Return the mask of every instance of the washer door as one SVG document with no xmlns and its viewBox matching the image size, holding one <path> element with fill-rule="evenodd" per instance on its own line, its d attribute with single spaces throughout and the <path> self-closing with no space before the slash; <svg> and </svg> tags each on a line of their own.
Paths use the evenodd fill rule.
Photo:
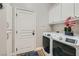
<svg viewBox="0 0 79 59">
<path fill-rule="evenodd" d="M 62 48 L 58 47 L 56 48 L 54 48 L 53 51 L 53 55 L 56 56 L 69 56 L 69 54 L 65 53 Z"/>
<path fill-rule="evenodd" d="M 61 43 L 57 41 L 53 40 L 53 55 L 56 56 L 75 56 L 76 54 L 76 49 L 74 47 Z"/>
</svg>

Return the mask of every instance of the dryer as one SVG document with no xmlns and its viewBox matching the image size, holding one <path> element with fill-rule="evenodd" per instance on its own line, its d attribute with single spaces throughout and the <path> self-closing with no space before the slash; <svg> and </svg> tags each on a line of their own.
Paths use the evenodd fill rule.
<svg viewBox="0 0 79 59">
<path fill-rule="evenodd" d="M 52 55 L 52 40 L 53 40 L 51 36 L 52 36 L 52 32 L 44 32 L 43 35 L 43 42 L 42 42 L 44 50 L 49 54 L 47 55 Z"/>
</svg>

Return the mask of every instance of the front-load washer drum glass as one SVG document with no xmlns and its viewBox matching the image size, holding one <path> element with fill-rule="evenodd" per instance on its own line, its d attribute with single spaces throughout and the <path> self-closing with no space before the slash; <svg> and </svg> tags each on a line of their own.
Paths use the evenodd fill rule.
<svg viewBox="0 0 79 59">
<path fill-rule="evenodd" d="M 55 40 L 53 40 L 53 49 L 52 53 L 53 51 L 53 56 L 76 56 L 76 49 L 73 47 L 65 44 L 57 41 Z"/>
</svg>

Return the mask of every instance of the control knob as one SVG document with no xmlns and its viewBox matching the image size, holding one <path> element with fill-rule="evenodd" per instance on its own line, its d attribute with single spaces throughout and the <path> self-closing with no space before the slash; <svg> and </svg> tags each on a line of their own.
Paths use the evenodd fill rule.
<svg viewBox="0 0 79 59">
<path fill-rule="evenodd" d="M 62 37 L 59 37 L 59 40 L 62 40 Z"/>
</svg>

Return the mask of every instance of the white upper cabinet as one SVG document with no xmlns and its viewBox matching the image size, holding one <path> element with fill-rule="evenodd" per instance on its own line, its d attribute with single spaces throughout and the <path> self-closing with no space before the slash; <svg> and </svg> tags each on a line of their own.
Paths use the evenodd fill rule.
<svg viewBox="0 0 79 59">
<path fill-rule="evenodd" d="M 74 4 L 72 3 L 64 3 L 62 4 L 55 4 L 55 6 L 53 6 L 49 13 L 49 24 L 55 24 L 60 23 L 64 23 L 64 20 L 71 16 L 74 17 L 74 12 L 75 14 L 74 9 Z M 79 6 L 78 5 L 78 7 L 79 7 Z"/>
<path fill-rule="evenodd" d="M 72 3 L 63 3 L 62 6 L 62 19 L 63 21 L 69 17 L 71 16 L 74 17 L 74 4 Z"/>
<path fill-rule="evenodd" d="M 53 6 L 52 7 L 49 13 L 49 24 L 55 24 L 60 23 L 64 23 L 64 19 L 65 20 L 69 17 L 75 17 L 75 20 L 79 20 L 79 3 L 74 3 L 76 4 L 72 3 L 63 3 L 61 4 L 56 4 Z"/>
<path fill-rule="evenodd" d="M 75 3 L 75 17 L 78 18 L 79 18 L 79 3 Z M 78 20 L 78 19 L 77 18 L 77 20 Z"/>
<path fill-rule="evenodd" d="M 12 30 L 12 6 L 8 4 L 6 4 L 6 8 L 5 6 L 6 10 L 6 11 L 7 23 L 6 21 L 7 30 L 13 31 Z"/>
<path fill-rule="evenodd" d="M 61 19 L 61 4 L 56 4 L 53 6 L 52 7 L 49 13 L 49 24 L 54 24 L 58 23 Z"/>
</svg>

